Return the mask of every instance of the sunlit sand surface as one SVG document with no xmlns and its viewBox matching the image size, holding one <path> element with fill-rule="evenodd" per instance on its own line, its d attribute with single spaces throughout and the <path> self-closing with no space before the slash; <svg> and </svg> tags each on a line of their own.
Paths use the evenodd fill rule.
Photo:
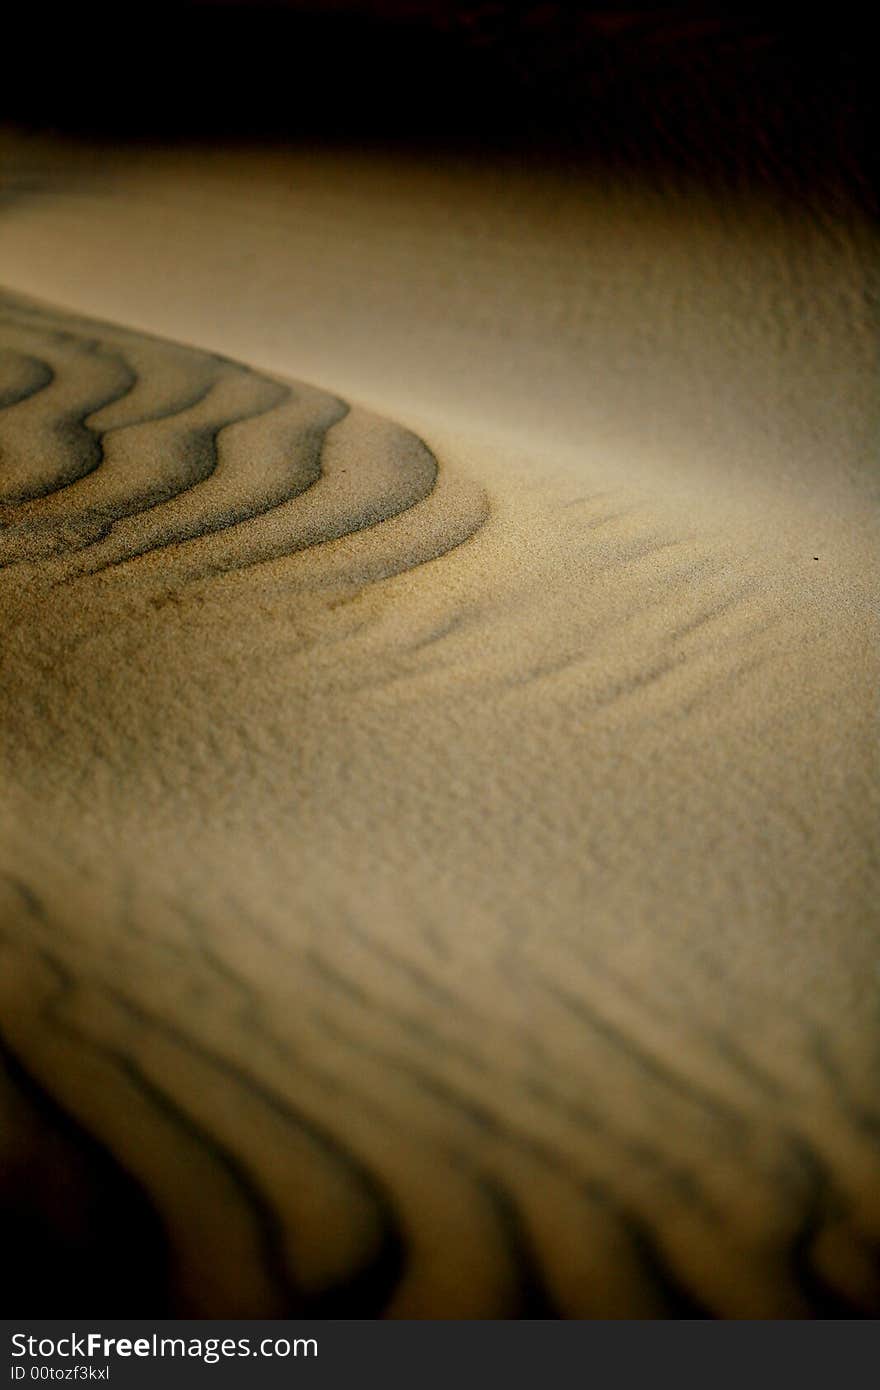
<svg viewBox="0 0 880 1390">
<path fill-rule="evenodd" d="M 52 1270 L 41 1314 L 279 1316 L 293 1312 L 362 1317 L 851 1316 L 879 1309 L 877 726 L 876 248 L 858 215 L 748 197 L 356 155 L 91 150 L 5 137 L 0 212 L 0 611 L 4 666 L 0 1015 L 6 1070 L 5 1193 L 37 1284 Z"/>
</svg>

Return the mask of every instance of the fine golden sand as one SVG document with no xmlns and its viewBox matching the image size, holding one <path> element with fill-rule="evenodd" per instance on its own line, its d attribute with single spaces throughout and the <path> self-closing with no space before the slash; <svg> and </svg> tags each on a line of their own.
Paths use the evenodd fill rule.
<svg viewBox="0 0 880 1390">
<path fill-rule="evenodd" d="M 6 136 L 0 209 L 0 627 L 4 657 L 0 831 L 0 1021 L 9 1119 L 0 1148 L 6 1200 L 38 1227 L 57 1285 L 43 1316 L 70 1312 L 77 1285 L 106 1301 L 116 1227 L 129 1233 L 112 1282 L 120 1314 L 507 1317 L 851 1315 L 880 1309 L 877 784 L 877 248 L 856 214 L 747 196 L 356 155 L 92 150 Z"/>
</svg>

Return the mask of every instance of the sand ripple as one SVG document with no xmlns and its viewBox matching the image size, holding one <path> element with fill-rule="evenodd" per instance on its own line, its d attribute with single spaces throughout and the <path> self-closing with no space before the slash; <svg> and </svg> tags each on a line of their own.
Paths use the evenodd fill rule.
<svg viewBox="0 0 880 1390">
<path fill-rule="evenodd" d="M 0 480 L 0 564 L 37 560 L 55 584 L 99 574 L 147 558 L 161 563 L 163 579 L 191 580 L 274 560 L 370 530 L 429 500 L 437 489 L 438 464 L 426 444 L 407 430 L 347 405 L 331 393 L 300 383 L 288 384 L 221 356 L 74 316 L 7 295 L 1 301 L 0 449 L 4 463 Z M 419 516 L 418 536 L 395 538 L 386 557 L 350 555 L 352 577 L 365 581 L 393 574 L 445 552 L 472 534 L 486 517 L 486 501 L 478 488 L 461 485 L 442 494 L 432 517 Z"/>
</svg>

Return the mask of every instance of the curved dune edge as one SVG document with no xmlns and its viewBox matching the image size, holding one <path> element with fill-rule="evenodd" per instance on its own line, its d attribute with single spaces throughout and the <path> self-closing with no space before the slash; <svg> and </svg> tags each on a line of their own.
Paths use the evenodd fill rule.
<svg viewBox="0 0 880 1390">
<path fill-rule="evenodd" d="M 0 567 L 30 564 L 36 577 L 57 586 L 116 571 L 141 560 L 157 562 L 164 582 L 186 582 L 280 559 L 369 531 L 431 497 L 438 478 L 437 464 L 427 447 L 411 434 L 312 387 L 286 384 L 217 356 L 55 311 L 7 294 L 0 299 L 0 321 L 9 387 L 0 404 L 0 442 L 4 465 L 0 488 Z M 420 536 L 411 557 L 400 549 L 382 565 L 372 555 L 361 574 L 355 557 L 348 579 L 365 583 L 439 555 L 474 532 L 485 517 L 486 505 L 475 489 L 459 483 L 457 493 L 447 487 L 435 516 L 420 514 Z"/>
<path fill-rule="evenodd" d="M 627 495 L 584 491 L 553 512 L 481 486 L 434 460 L 415 435 L 320 393 L 200 352 L 14 302 L 3 382 L 3 448 L 4 799 L 0 808 L 0 1032 L 3 1040 L 4 1196 L 18 1208 L 34 1286 L 49 1263 L 55 1282 L 40 1307 L 71 1315 L 71 1293 L 122 1314 L 429 1316 L 855 1316 L 880 1307 L 875 1257 L 880 1235 L 872 964 L 877 960 L 870 834 L 869 702 L 859 675 L 865 632 L 854 605 L 786 591 L 787 581 Z"/>
</svg>

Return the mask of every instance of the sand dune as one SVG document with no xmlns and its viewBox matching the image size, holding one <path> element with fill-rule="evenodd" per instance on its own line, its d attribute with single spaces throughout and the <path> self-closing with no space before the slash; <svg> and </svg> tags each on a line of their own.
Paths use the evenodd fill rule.
<svg viewBox="0 0 880 1390">
<path fill-rule="evenodd" d="M 694 190 L 647 191 L 337 156 L 130 154 L 124 159 L 9 138 L 0 248 L 8 288 L 0 301 L 0 609 L 4 659 L 0 828 L 0 1027 L 5 1065 L 4 1196 L 22 1267 L 21 1304 L 61 1313 L 454 1317 L 855 1315 L 879 1309 L 880 1163 L 877 1104 L 876 352 L 870 231 L 851 212 L 822 217 L 746 197 L 719 207 Z"/>
</svg>

